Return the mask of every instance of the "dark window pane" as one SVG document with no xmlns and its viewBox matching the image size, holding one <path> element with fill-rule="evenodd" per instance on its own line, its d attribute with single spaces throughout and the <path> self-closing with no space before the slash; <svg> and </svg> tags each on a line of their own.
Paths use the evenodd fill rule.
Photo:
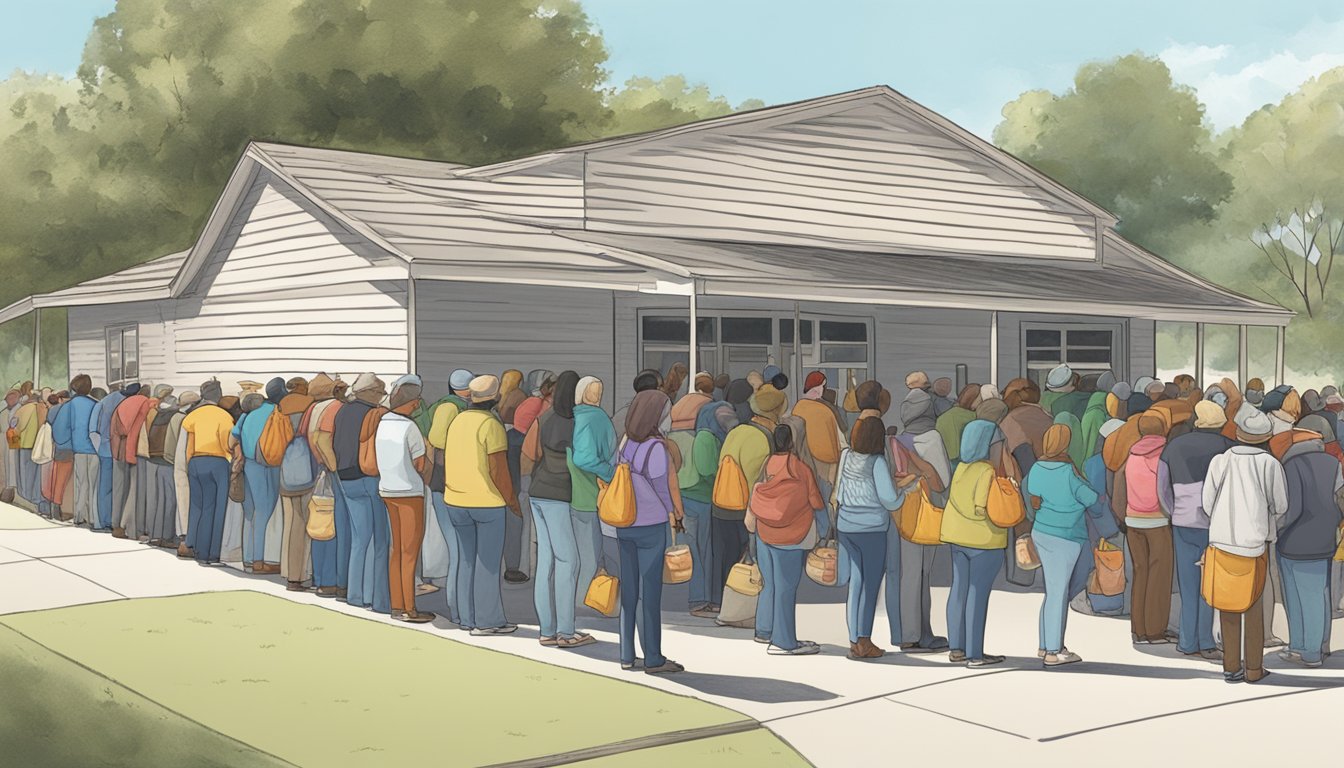
<svg viewBox="0 0 1344 768">
<path fill-rule="evenodd" d="M 711 344 L 715 342 L 716 320 L 712 317 L 699 317 L 697 320 L 697 342 Z"/>
<path fill-rule="evenodd" d="M 1060 347 L 1061 339 L 1060 331 L 1056 330 L 1030 329 L 1026 331 L 1026 346 L 1029 348 L 1052 347 Z"/>
<path fill-rule="evenodd" d="M 1027 362 L 1054 363 L 1059 364 L 1060 358 L 1058 349 L 1048 350 L 1027 350 Z"/>
<path fill-rule="evenodd" d="M 820 337 L 822 341 L 867 342 L 867 327 L 866 323 L 829 321 L 820 321 Z"/>
<path fill-rule="evenodd" d="M 858 363 L 867 361 L 867 346 L 852 344 L 822 344 L 821 358 L 824 363 Z"/>
<path fill-rule="evenodd" d="M 1111 360 L 1111 354 L 1109 349 L 1088 349 L 1086 350 L 1070 350 L 1068 357 L 1071 364 L 1080 363 L 1109 364 Z"/>
<path fill-rule="evenodd" d="M 643 341 L 650 341 L 689 343 L 689 320 L 670 317 L 661 317 L 647 316 L 642 319 Z"/>
<path fill-rule="evenodd" d="M 772 324 L 770 318 L 745 318 L 723 317 L 722 322 L 722 341 L 726 344 L 758 344 L 769 345 L 773 343 L 772 334 Z"/>
<path fill-rule="evenodd" d="M 1076 346 L 1091 347 L 1110 347 L 1112 340 L 1112 332 L 1105 330 L 1070 330 L 1067 334 L 1067 342 L 1070 347 Z"/>
<path fill-rule="evenodd" d="M 795 322 L 791 319 L 780 319 L 779 324 L 780 344 L 790 345 L 794 342 L 793 333 L 793 324 Z M 800 343 L 804 345 L 809 345 L 813 343 L 813 321 L 804 319 L 801 323 L 802 331 Z"/>
</svg>

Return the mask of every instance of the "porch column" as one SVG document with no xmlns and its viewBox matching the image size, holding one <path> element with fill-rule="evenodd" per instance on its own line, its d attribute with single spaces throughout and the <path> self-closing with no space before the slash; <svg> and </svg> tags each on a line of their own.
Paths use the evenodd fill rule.
<svg viewBox="0 0 1344 768">
<path fill-rule="evenodd" d="M 1205 344 L 1205 330 L 1203 322 L 1196 322 L 1195 327 L 1196 336 L 1195 345 L 1195 372 L 1194 374 L 1197 384 L 1202 391 L 1205 387 L 1204 376 Z"/>
<path fill-rule="evenodd" d="M 1238 372 L 1239 380 L 1237 383 L 1238 387 L 1244 389 L 1249 378 L 1248 331 L 1248 326 L 1243 324 L 1238 326 L 1239 331 L 1238 344 Z"/>
<path fill-rule="evenodd" d="M 1281 386 L 1286 383 L 1285 362 L 1286 326 L 1278 326 L 1276 337 L 1276 356 L 1275 360 L 1276 382 L 1276 386 Z"/>
<path fill-rule="evenodd" d="M 39 307 L 33 310 L 34 316 L 33 359 L 33 375 L 32 379 L 35 389 L 41 389 L 40 378 L 40 351 L 41 329 L 41 312 Z"/>
<path fill-rule="evenodd" d="M 804 379 L 804 368 L 801 358 L 801 322 L 800 303 L 795 300 L 794 305 L 793 334 L 793 370 L 791 376 L 796 401 L 801 399 L 803 393 Z"/>
<path fill-rule="evenodd" d="M 688 375 L 686 383 L 688 393 L 695 393 L 695 380 L 698 370 L 698 340 L 697 336 L 698 326 L 698 312 L 697 301 L 698 287 L 693 279 L 689 299 L 689 338 Z"/>
<path fill-rule="evenodd" d="M 990 375 L 989 379 L 991 383 L 998 387 L 999 383 L 998 358 L 998 311 L 992 311 L 990 321 L 990 334 L 989 338 L 990 354 L 989 364 Z"/>
<path fill-rule="evenodd" d="M 407 284 L 407 351 L 408 355 L 407 370 L 409 374 L 417 374 L 417 335 L 416 280 L 412 277 L 408 277 Z"/>
</svg>

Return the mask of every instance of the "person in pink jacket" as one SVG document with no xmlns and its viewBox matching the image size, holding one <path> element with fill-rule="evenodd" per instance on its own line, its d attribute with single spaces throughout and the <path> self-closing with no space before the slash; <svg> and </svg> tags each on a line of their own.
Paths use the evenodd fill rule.
<svg viewBox="0 0 1344 768">
<path fill-rule="evenodd" d="M 1166 443 L 1164 419 L 1150 412 L 1139 417 L 1137 424 L 1140 438 L 1131 448 L 1127 459 L 1115 476 L 1112 507 L 1121 531 L 1125 531 L 1133 566 L 1133 578 L 1131 608 L 1131 629 L 1136 644 L 1161 644 L 1172 642 L 1167 630 L 1171 605 L 1171 588 L 1174 565 L 1173 543 L 1168 513 L 1161 505 L 1159 491 L 1162 472 L 1160 458 Z"/>
</svg>

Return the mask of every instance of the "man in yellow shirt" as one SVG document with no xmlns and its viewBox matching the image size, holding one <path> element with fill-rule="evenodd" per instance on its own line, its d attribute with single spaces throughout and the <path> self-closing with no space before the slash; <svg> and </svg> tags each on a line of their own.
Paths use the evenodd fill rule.
<svg viewBox="0 0 1344 768">
<path fill-rule="evenodd" d="M 506 622 L 502 602 L 500 575 L 505 533 L 505 514 L 521 515 L 521 508 L 513 488 L 507 462 L 507 437 L 502 423 L 493 411 L 498 401 L 499 381 L 494 375 L 475 377 L 469 384 L 470 406 L 452 419 L 444 436 L 444 501 L 459 542 L 459 552 L 464 568 L 472 569 L 469 575 L 458 574 L 456 599 L 461 626 L 470 628 L 473 635 L 507 634 L 516 630 L 516 626 Z"/>
<path fill-rule="evenodd" d="M 201 404 L 190 412 L 183 421 L 182 428 L 187 440 L 188 476 L 190 487 L 190 500 L 187 541 L 198 563 L 205 565 L 219 565 L 224 528 L 224 519 L 228 498 L 230 459 L 229 443 L 233 420 L 229 413 L 219 406 L 222 390 L 219 381 L 211 379 L 201 386 Z"/>
</svg>

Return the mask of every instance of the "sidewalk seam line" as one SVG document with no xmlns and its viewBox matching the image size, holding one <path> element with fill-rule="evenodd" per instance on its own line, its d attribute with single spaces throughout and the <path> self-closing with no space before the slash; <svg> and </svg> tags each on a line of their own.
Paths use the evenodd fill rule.
<svg viewBox="0 0 1344 768">
<path fill-rule="evenodd" d="M 194 724 L 221 737 L 279 761 L 295 768 L 302 768 L 298 764 L 243 741 L 189 716 L 153 698 L 131 686 L 41 642 L 4 620 L 0 620 L 0 624 L 6 628 L 47 651 L 73 664 L 98 677 L 117 685 Z"/>
<path fill-rule="evenodd" d="M 946 718 L 969 725 L 975 726 L 1002 734 L 1018 738 L 1027 741 L 1038 741 L 1028 736 L 967 719 L 958 717 L 945 713 L 911 704 L 907 702 L 888 700 L 892 703 L 907 707 Z"/>
<path fill-rule="evenodd" d="M 1121 722 L 1108 724 L 1052 736 L 1042 737 L 1036 740 L 1042 743 L 1047 743 L 1106 730 L 1198 712 L 1303 694 L 1337 689 L 1339 686 L 1322 686 L 1267 695 L 1233 701 L 1221 702 L 1204 706 L 1153 715 Z"/>
<path fill-rule="evenodd" d="M 759 721 L 764 725 L 790 719 L 797 718 L 879 700 L 914 691 L 964 680 L 1012 672 L 1021 671 L 1016 669 L 1001 669 L 974 675 L 967 675 L 923 684 L 897 690 L 849 700 L 828 706 L 766 719 Z"/>
<path fill-rule="evenodd" d="M 490 764 L 482 768 L 548 768 L 659 747 L 681 744 L 722 736 L 741 734 L 763 729 L 762 724 L 754 720 L 743 720 L 728 723 L 651 735 L 643 737 L 565 752 L 507 762 Z"/>
<path fill-rule="evenodd" d="M 83 575 L 71 570 L 64 568 L 57 564 L 48 562 L 45 558 L 36 558 L 37 562 L 41 562 L 66 573 L 70 574 L 99 588 L 107 591 L 123 599 L 131 599 L 126 595 L 121 593 L 105 585 L 99 583 Z"/>
</svg>

